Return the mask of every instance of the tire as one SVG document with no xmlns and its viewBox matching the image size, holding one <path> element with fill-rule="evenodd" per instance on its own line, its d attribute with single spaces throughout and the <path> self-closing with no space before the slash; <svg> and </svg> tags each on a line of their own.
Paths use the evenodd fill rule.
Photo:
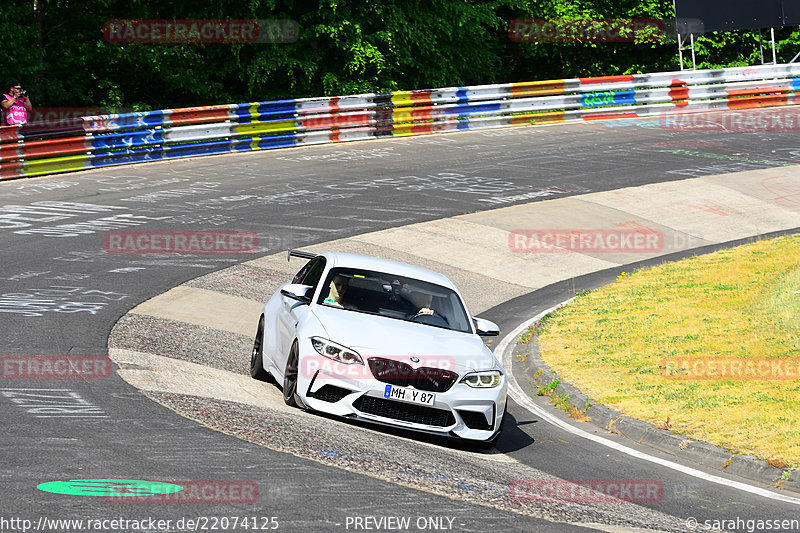
<svg viewBox="0 0 800 533">
<path fill-rule="evenodd" d="M 299 351 L 297 341 L 294 341 L 287 360 L 286 368 L 284 372 L 283 395 L 284 401 L 288 406 L 295 407 L 301 406 L 302 404 L 297 395 L 298 363 L 299 365 Z"/>
<path fill-rule="evenodd" d="M 271 376 L 263 367 L 263 337 L 265 320 L 263 314 L 260 318 L 256 335 L 254 341 L 253 349 L 251 354 L 250 367 L 250 374 L 252 378 L 262 381 L 269 381 Z"/>
</svg>

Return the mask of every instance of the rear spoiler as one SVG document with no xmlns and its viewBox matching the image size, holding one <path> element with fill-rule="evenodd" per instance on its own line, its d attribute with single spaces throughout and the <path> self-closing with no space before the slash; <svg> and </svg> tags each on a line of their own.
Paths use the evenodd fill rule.
<svg viewBox="0 0 800 533">
<path fill-rule="evenodd" d="M 307 259 L 312 259 L 318 256 L 316 254 L 300 250 L 290 249 L 288 252 L 287 261 L 291 261 L 291 257 L 297 257 Z"/>
</svg>

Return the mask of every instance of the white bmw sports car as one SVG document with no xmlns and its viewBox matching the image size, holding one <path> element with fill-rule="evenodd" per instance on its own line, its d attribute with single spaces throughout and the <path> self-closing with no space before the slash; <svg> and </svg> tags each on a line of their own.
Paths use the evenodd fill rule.
<svg viewBox="0 0 800 533">
<path fill-rule="evenodd" d="M 310 259 L 289 284 L 283 285 L 262 309 L 251 357 L 251 376 L 264 380 L 271 376 L 283 385 L 284 400 L 289 405 L 380 424 L 493 444 L 499 436 L 506 406 L 507 385 L 504 371 L 479 336 L 494 336 L 500 332 L 494 323 L 470 316 L 455 285 L 444 275 L 402 263 L 351 254 L 290 251 L 288 256 Z"/>
</svg>

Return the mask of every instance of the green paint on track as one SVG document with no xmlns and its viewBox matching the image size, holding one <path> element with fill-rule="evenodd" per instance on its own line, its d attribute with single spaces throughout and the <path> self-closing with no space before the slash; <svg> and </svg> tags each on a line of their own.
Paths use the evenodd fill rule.
<svg viewBox="0 0 800 533">
<path fill-rule="evenodd" d="M 86 496 L 99 496 L 128 497 L 158 494 L 171 494 L 181 491 L 184 487 L 176 484 L 154 481 L 118 479 L 76 479 L 65 481 L 51 481 L 37 485 L 37 489 L 51 493 Z"/>
</svg>

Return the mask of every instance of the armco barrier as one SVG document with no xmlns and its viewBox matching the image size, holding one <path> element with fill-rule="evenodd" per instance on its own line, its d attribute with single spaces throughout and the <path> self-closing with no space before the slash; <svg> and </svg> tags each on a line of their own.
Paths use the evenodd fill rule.
<svg viewBox="0 0 800 533">
<path fill-rule="evenodd" d="M 676 113 L 800 104 L 800 63 L 709 70 L 655 73 L 542 81 L 319 98 L 222 105 L 204 107 L 84 117 L 73 126 L 42 130 L 42 126 L 0 127 L 0 179 L 67 172 L 99 167 L 176 158 L 396 136 L 571 121 L 639 117 Z"/>
</svg>

